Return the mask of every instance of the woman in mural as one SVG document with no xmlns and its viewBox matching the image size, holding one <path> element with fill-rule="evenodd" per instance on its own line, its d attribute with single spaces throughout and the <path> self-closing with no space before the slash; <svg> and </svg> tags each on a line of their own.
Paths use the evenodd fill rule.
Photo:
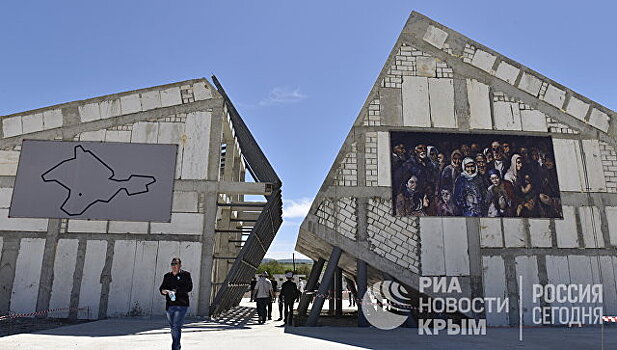
<svg viewBox="0 0 617 350">
<path fill-rule="evenodd" d="M 560 194 L 558 183 L 558 178 L 552 155 L 543 155 L 541 169 L 542 173 L 540 180 L 539 201 L 541 213 L 543 217 L 562 217 Z"/>
<path fill-rule="evenodd" d="M 430 204 L 427 195 L 418 189 L 418 178 L 415 176 L 411 176 L 407 182 L 402 192 L 397 196 L 396 203 L 396 214 L 403 216 L 426 216 L 426 210 Z"/>
<path fill-rule="evenodd" d="M 436 200 L 435 212 L 437 216 L 454 216 L 456 213 L 456 209 L 452 199 L 452 195 L 450 189 L 444 188 L 440 190 L 439 196 L 437 202 Z"/>
<path fill-rule="evenodd" d="M 514 154 L 511 159 L 510 167 L 505 174 L 504 179 L 511 182 L 514 186 L 518 180 L 519 176 L 519 172 L 522 170 L 523 166 L 523 158 L 518 154 Z"/>
<path fill-rule="evenodd" d="M 441 174 L 439 184 L 439 188 L 442 189 L 446 188 L 452 191 L 454 187 L 454 183 L 455 181 L 461 173 L 461 167 L 462 153 L 456 148 L 451 154 L 450 160 L 452 164 L 450 164 L 444 168 Z"/>
<path fill-rule="evenodd" d="M 489 178 L 492 184 L 488 189 L 486 198 L 487 208 L 487 217 L 509 217 L 513 216 L 512 204 L 514 196 L 514 192 L 513 185 L 508 181 L 503 181 L 500 172 L 494 168 L 488 171 Z"/>
<path fill-rule="evenodd" d="M 491 183 L 488 172 L 486 158 L 483 153 L 477 153 L 475 157 L 475 161 L 477 168 L 478 176 L 482 185 L 482 190 L 486 192 Z"/>
<path fill-rule="evenodd" d="M 472 158 L 466 158 L 462 161 L 463 171 L 459 177 L 456 180 L 454 187 L 454 200 L 460 215 L 470 217 L 479 217 L 484 215 L 484 210 L 483 210 L 485 202 L 484 191 L 480 180 L 477 174 L 476 164 Z"/>
<path fill-rule="evenodd" d="M 487 165 L 492 163 L 493 161 L 493 154 L 490 148 L 486 147 L 483 152 L 485 156 L 487 161 Z"/>
<path fill-rule="evenodd" d="M 444 153 L 440 152 L 437 157 L 438 161 L 438 173 L 441 174 L 443 170 L 446 167 L 447 163 L 446 165 L 447 159 L 446 161 L 446 156 Z"/>
<path fill-rule="evenodd" d="M 524 167 L 519 170 L 517 180 L 514 186 L 514 193 L 518 200 L 515 212 L 515 216 L 520 217 L 539 217 L 538 194 L 538 185 L 535 181 L 535 178 L 530 170 Z"/>
<path fill-rule="evenodd" d="M 435 146 L 429 145 L 428 144 L 427 149 L 429 159 L 434 167 L 437 169 L 439 168 L 439 162 L 438 157 L 439 153 L 437 148 Z"/>
<path fill-rule="evenodd" d="M 392 173 L 392 183 L 396 194 L 400 193 L 400 192 L 404 186 L 403 181 L 404 183 L 405 177 L 404 170 L 402 166 L 407 159 L 407 151 L 403 143 L 397 143 L 392 149 L 391 159 Z"/>
</svg>

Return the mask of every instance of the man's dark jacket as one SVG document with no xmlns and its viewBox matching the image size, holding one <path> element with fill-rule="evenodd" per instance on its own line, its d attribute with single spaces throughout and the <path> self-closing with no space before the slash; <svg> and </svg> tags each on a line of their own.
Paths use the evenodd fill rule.
<svg viewBox="0 0 617 350">
<path fill-rule="evenodd" d="M 297 287 L 296 283 L 295 283 L 290 280 L 288 280 L 282 284 L 281 289 L 280 296 L 282 296 L 284 301 L 290 303 L 292 302 L 299 297 L 300 293 Z"/>
</svg>

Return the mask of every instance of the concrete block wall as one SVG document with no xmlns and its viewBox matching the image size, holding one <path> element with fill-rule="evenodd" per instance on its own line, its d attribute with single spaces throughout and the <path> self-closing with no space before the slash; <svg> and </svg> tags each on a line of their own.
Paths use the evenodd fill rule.
<svg viewBox="0 0 617 350">
<path fill-rule="evenodd" d="M 600 145 L 601 158 L 603 169 L 607 190 L 609 192 L 617 192 L 617 153 L 614 146 L 608 143 L 604 142 L 600 142 L 599 147 Z"/>
<path fill-rule="evenodd" d="M 380 107 L 380 100 L 379 98 L 375 98 L 370 104 L 364 120 L 364 126 L 379 126 L 381 121 L 380 114 L 381 116 Z"/>
<path fill-rule="evenodd" d="M 365 176 L 366 186 L 378 186 L 378 155 L 377 151 L 378 147 L 378 137 L 376 132 L 367 132 L 365 141 L 365 168 L 366 174 Z"/>
<path fill-rule="evenodd" d="M 319 223 L 327 227 L 338 230 L 337 231 L 342 235 L 355 241 L 357 232 L 357 208 L 356 199 L 352 197 L 343 197 L 335 200 L 325 199 L 322 201 L 316 214 L 319 219 Z"/>
<path fill-rule="evenodd" d="M 408 217 L 400 218 L 392 216 L 392 205 L 391 201 L 386 199 L 376 197 L 369 199 L 368 205 L 367 226 L 369 249 L 377 254 L 402 267 L 418 273 L 420 269 L 420 262 L 418 258 L 420 246 L 419 221 L 417 217 Z"/>
<path fill-rule="evenodd" d="M 358 164 L 357 156 L 356 152 L 357 152 L 356 144 L 354 142 L 351 146 L 351 149 L 345 156 L 336 172 L 335 179 L 336 184 L 340 186 L 357 186 L 358 182 L 358 169 L 357 162 Z"/>
<path fill-rule="evenodd" d="M 0 142 L 0 267 L 0 298 L 0 312 L 26 313 L 38 310 L 65 308 L 71 309 L 50 314 L 49 317 L 67 317 L 90 318 L 161 315 L 164 310 L 164 299 L 157 290 L 173 256 L 181 256 L 184 268 L 191 272 L 194 284 L 189 314 L 207 314 L 211 294 L 210 263 L 202 258 L 212 259 L 213 247 L 209 238 L 214 234 L 217 193 L 216 186 L 208 185 L 219 180 L 219 154 L 224 117 L 222 99 L 209 83 L 201 79 L 74 102 L 2 117 L 2 138 Z M 171 219 L 169 223 L 98 220 L 8 218 L 13 184 L 19 159 L 22 138 L 81 141 L 177 144 L 178 150 Z"/>
<path fill-rule="evenodd" d="M 401 88 L 405 76 L 441 77 L 450 78 L 453 76 L 452 68 L 442 61 L 412 46 L 403 43 L 399 48 L 388 70 L 387 74 L 383 79 L 381 83 L 381 87 L 386 87 Z"/>
</svg>

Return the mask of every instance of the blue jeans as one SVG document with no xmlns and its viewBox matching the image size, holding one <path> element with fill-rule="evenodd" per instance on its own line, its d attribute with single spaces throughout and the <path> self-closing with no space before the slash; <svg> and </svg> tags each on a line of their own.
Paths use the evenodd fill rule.
<svg viewBox="0 0 617 350">
<path fill-rule="evenodd" d="M 188 307 L 186 306 L 170 306 L 166 312 L 170 327 L 171 331 L 172 341 L 172 350 L 179 350 L 181 347 L 180 342 L 181 334 L 181 330 Z"/>
</svg>

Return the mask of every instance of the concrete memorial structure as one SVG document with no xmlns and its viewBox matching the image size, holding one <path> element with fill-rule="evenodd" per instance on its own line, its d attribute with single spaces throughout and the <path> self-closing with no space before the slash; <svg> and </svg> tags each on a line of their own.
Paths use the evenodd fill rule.
<svg viewBox="0 0 617 350">
<path fill-rule="evenodd" d="M 220 312 L 240 302 L 239 290 L 245 291 L 281 223 L 280 181 L 217 80 L 213 77 L 216 87 L 204 78 L 67 103 L 2 117 L 0 148 L 0 315 L 35 313 L 50 317 L 96 318 L 159 315 L 164 313 L 165 300 L 157 290 L 173 256 L 182 257 L 183 268 L 192 273 L 194 283 L 189 314 L 206 316 Z M 264 201 L 245 201 L 244 195 L 263 195 Z M 245 182 L 246 171 L 256 182 Z"/>
<path fill-rule="evenodd" d="M 446 277 L 448 285 L 454 277 L 461 285 L 457 298 L 509 298 L 508 307 L 498 313 L 458 311 L 447 316 L 486 318 L 488 325 L 503 326 L 534 325 L 534 308 L 568 305 L 562 298 L 533 298 L 534 285 L 574 286 L 578 301 L 604 306 L 603 315 L 617 315 L 617 113 L 516 62 L 414 11 L 407 22 L 358 116 L 300 229 L 296 250 L 315 260 L 318 271 L 328 265 L 319 289 L 327 292 L 337 268 L 356 279 L 360 299 L 368 283 L 385 279 L 395 280 L 406 286 L 415 311 L 420 299 L 443 296 L 443 291 L 421 287 L 425 277 Z M 531 202 L 518 213 L 549 203 L 548 199 L 560 200 L 553 213 L 541 215 L 453 215 L 447 214 L 426 216 L 430 203 L 428 195 L 424 204 L 420 196 L 414 204 L 419 210 L 403 208 L 405 215 L 396 215 L 394 188 L 395 169 L 414 155 L 414 142 L 400 149 L 392 138 L 419 132 L 432 142 L 430 133 L 461 135 L 461 140 L 453 143 L 459 154 L 444 152 L 441 166 L 461 171 L 461 161 L 474 145 L 469 135 L 481 135 L 488 141 L 496 141 L 494 151 L 488 142 L 476 151 L 486 157 L 505 153 L 523 160 L 522 167 L 550 168 L 555 165 L 558 186 L 552 196 L 543 197 L 541 191 L 525 192 Z M 550 159 L 548 148 L 532 157 L 522 149 L 507 143 L 509 137 L 540 137 L 551 142 L 554 159 Z M 411 173 L 396 179 L 404 187 L 411 178 L 410 190 L 416 185 Z M 316 324 L 316 315 L 311 313 L 307 324 Z M 554 315 L 550 324 L 563 324 Z M 600 284 L 602 293 L 589 289 Z M 550 175 L 540 172 L 539 182 Z M 306 305 L 301 304 L 300 313 L 306 313 Z M 431 151 L 420 146 L 419 153 Z M 541 185 L 529 179 L 536 188 Z M 423 317 L 412 311 L 416 318 Z"/>
</svg>

